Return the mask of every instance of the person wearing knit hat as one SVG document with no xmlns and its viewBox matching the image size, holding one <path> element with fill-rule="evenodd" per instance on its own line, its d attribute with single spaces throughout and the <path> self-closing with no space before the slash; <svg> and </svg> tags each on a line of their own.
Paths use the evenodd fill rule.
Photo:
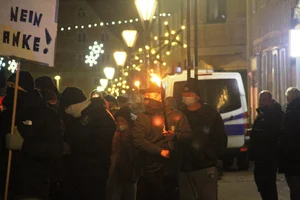
<svg viewBox="0 0 300 200">
<path fill-rule="evenodd" d="M 227 147 L 227 136 L 223 120 L 219 112 L 211 106 L 200 102 L 201 95 L 197 86 L 199 82 L 195 79 L 190 79 L 184 86 L 182 92 L 182 101 L 185 105 L 184 113 L 190 123 L 193 137 L 191 142 L 183 148 L 183 158 L 181 167 L 182 173 L 180 176 L 179 186 L 181 198 L 193 199 L 195 194 L 188 192 L 194 190 L 196 194 L 207 199 L 216 200 L 218 191 L 217 180 L 218 182 L 218 171 L 216 167 L 218 163 L 218 159 Z M 188 176 L 198 184 L 190 184 Z M 204 191 L 202 185 L 206 186 Z M 207 174 L 208 172 L 210 175 L 208 178 Z M 204 154 L 210 156 L 203 156 Z M 187 184 L 190 187 L 186 187 Z"/>
<path fill-rule="evenodd" d="M 34 80 L 31 74 L 27 71 L 20 71 L 19 75 L 18 94 L 17 103 L 17 107 L 21 107 L 29 93 L 32 93 L 34 90 Z M 16 80 L 16 73 L 14 73 L 7 79 L 7 83 L 6 94 L 3 100 L 3 103 L 4 109 L 12 109 L 14 98 L 14 91 Z"/>
<path fill-rule="evenodd" d="M 86 96 L 81 89 L 74 87 L 68 87 L 61 93 L 60 105 L 69 118 L 65 117 L 64 122 L 66 128 L 65 141 L 70 152 L 69 157 L 64 163 L 66 173 L 64 174 L 65 182 L 65 191 L 64 192 L 66 195 L 64 199 L 68 200 L 79 199 L 76 197 L 80 196 L 84 199 L 106 199 L 106 186 L 108 175 L 108 168 L 110 160 L 110 155 L 112 147 L 112 141 L 116 128 L 116 126 L 114 118 L 104 106 L 103 99 L 99 98 L 93 98 L 88 100 Z"/>
<path fill-rule="evenodd" d="M 111 95 L 107 95 L 103 97 L 105 98 L 104 99 L 109 103 L 108 107 L 110 112 L 114 115 L 120 108 L 119 109 L 119 104 L 118 100 L 113 96 Z"/>
<path fill-rule="evenodd" d="M 150 200 L 154 199 L 159 200 L 164 200 L 179 199 L 178 188 L 178 179 L 181 163 L 179 146 L 190 140 L 191 132 L 188 120 L 186 118 L 182 113 L 174 109 L 163 108 L 162 99 L 164 95 L 163 89 L 152 83 L 149 88 L 144 89 L 139 92 L 144 95 L 143 102 L 145 106 L 145 112 L 138 114 L 132 134 L 135 147 L 137 148 L 139 152 L 137 162 L 140 162 L 140 178 L 138 182 L 138 186 L 137 199 Z"/>
<path fill-rule="evenodd" d="M 136 150 L 133 144 L 132 133 L 134 122 L 131 117 L 131 112 L 128 107 L 124 107 L 119 109 L 115 115 L 116 122 L 117 126 L 117 130 L 115 133 L 113 140 L 112 152 L 111 159 L 110 172 L 107 184 L 107 200 L 113 200 L 117 199 L 124 200 L 134 200 L 136 195 L 137 174 L 135 165 L 136 159 Z"/>
<path fill-rule="evenodd" d="M 9 199 L 48 199 L 50 185 L 46 180 L 50 180 L 52 172 L 52 160 L 62 157 L 63 137 L 63 130 L 61 121 L 57 114 L 44 103 L 39 92 L 34 89 L 34 80 L 30 73 L 26 71 L 20 71 L 18 90 L 16 120 L 14 126 L 14 134 L 8 134 L 11 133 L 14 91 L 16 80 L 16 74 L 12 74 L 7 81 L 7 86 L 6 95 L 3 102 L 5 108 L 2 114 L 4 122 L 0 130 L 0 178 L 0 194 L 2 195 L 2 188 L 4 188 L 6 171 L 3 171 L 7 165 L 8 150 L 12 151 L 13 160 L 11 170 L 9 189 Z"/>
</svg>

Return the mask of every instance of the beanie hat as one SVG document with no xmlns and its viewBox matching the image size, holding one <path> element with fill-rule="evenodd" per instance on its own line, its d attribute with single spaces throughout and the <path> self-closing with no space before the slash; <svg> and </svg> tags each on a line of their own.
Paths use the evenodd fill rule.
<svg viewBox="0 0 300 200">
<path fill-rule="evenodd" d="M 121 103 L 129 103 L 129 98 L 124 96 L 118 96 L 117 99 L 118 102 Z"/>
<path fill-rule="evenodd" d="M 161 94 L 162 90 L 157 84 L 153 83 L 151 83 L 149 87 L 145 89 L 140 89 L 139 92 L 140 94 L 153 93 L 157 93 Z"/>
<path fill-rule="evenodd" d="M 19 86 L 21 87 L 29 93 L 30 92 L 34 91 L 34 80 L 31 74 L 27 71 L 20 71 L 19 76 Z M 13 73 L 7 80 L 7 82 L 11 82 L 16 83 L 16 73 Z"/>
<path fill-rule="evenodd" d="M 125 107 L 121 108 L 116 112 L 114 116 L 115 118 L 119 117 L 123 117 L 128 123 L 131 127 L 133 125 L 134 121 L 132 119 L 131 111 L 128 107 Z"/>
<path fill-rule="evenodd" d="M 197 88 L 198 83 L 196 79 L 192 78 L 190 78 L 186 83 L 183 88 L 183 91 L 181 92 L 190 92 L 194 93 L 200 97 L 200 91 L 198 87 Z"/>
<path fill-rule="evenodd" d="M 118 107 L 119 105 L 118 101 L 114 96 L 110 95 L 106 95 L 104 98 L 109 102 L 111 102 L 117 105 Z"/>
<path fill-rule="evenodd" d="M 41 77 L 40 77 L 35 80 L 35 84 L 36 88 L 40 89 L 41 90 L 45 90 L 45 89 L 53 91 L 55 90 L 55 86 L 54 82 L 52 78 L 47 76 L 43 76 Z"/>
<path fill-rule="evenodd" d="M 42 89 L 41 94 L 43 98 L 46 102 L 51 101 L 57 101 L 57 96 L 53 91 L 45 89 L 46 90 L 43 90 Z"/>
<path fill-rule="evenodd" d="M 64 108 L 66 108 L 70 106 L 71 105 L 83 102 L 83 101 L 87 100 L 87 98 L 83 91 L 80 89 L 76 87 L 67 87 L 63 92 L 60 97 L 60 105 Z"/>
<path fill-rule="evenodd" d="M 93 96 L 93 95 L 98 94 L 100 99 L 101 97 L 102 99 L 102 93 L 96 89 L 95 89 L 91 92 L 90 97 L 91 98 L 96 98 L 94 97 Z"/>
</svg>

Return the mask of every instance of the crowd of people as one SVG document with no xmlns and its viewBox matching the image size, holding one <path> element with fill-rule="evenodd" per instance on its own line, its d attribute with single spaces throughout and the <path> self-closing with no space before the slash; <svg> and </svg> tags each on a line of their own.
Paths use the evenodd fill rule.
<svg viewBox="0 0 300 200">
<path fill-rule="evenodd" d="M 278 195 L 276 182 L 277 180 L 277 172 L 284 174 L 288 185 L 290 189 L 290 200 L 300 200 L 300 159 L 299 155 L 300 149 L 300 127 L 298 123 L 300 122 L 300 91 L 296 88 L 292 87 L 287 89 L 286 94 L 287 102 L 287 106 L 284 110 L 281 105 L 273 99 L 271 92 L 266 90 L 260 92 L 259 97 L 259 108 L 257 108 L 257 116 L 254 122 L 250 138 L 250 142 L 249 155 L 251 160 L 254 161 L 254 176 L 257 187 L 263 200 L 278 200 Z"/>
<path fill-rule="evenodd" d="M 16 74 L 11 74 L 6 83 L 6 92 L 2 102 L 0 118 L 0 200 L 4 195 L 8 175 L 9 177 L 9 200 L 97 200 L 101 199 L 114 200 L 187 200 L 192 199 L 217 200 L 218 162 L 227 145 L 227 136 L 221 116 L 212 106 L 201 102 L 201 95 L 193 79 L 188 80 L 182 92 L 182 102 L 185 106 L 183 110 L 177 110 L 176 100 L 172 97 L 165 98 L 161 88 L 154 84 L 139 91 L 143 98 L 143 110 L 134 113 L 129 97 L 123 96 L 115 97 L 95 90 L 88 96 L 78 87 L 68 87 L 60 94 L 51 78 L 46 76 L 40 77 L 35 80 L 28 71 L 20 71 L 18 87 L 16 84 Z M 274 100 L 270 91 L 262 91 L 259 96 L 259 106 L 251 134 L 249 156 L 254 162 L 254 175 L 258 190 L 264 200 L 278 200 L 276 185 L 276 172 L 284 173 L 290 189 L 292 200 L 300 200 L 300 159 L 298 155 L 300 148 L 299 124 L 300 118 L 300 91 L 296 88 L 289 88 L 286 93 L 288 103 L 285 113 L 279 104 Z M 16 86 L 17 88 L 17 101 L 14 134 L 11 135 L 12 117 Z M 9 150 L 12 152 L 10 174 L 7 174 Z"/>
<path fill-rule="evenodd" d="M 197 198 L 212 200 L 217 200 L 217 186 L 218 174 L 216 168 L 217 162 L 219 157 L 225 149 L 227 144 L 227 137 L 222 119 L 219 113 L 207 104 L 201 104 L 199 91 L 195 87 L 192 79 L 186 84 L 182 93 L 183 101 L 186 106 L 181 112 L 176 109 L 176 101 L 171 97 L 165 98 L 160 87 L 152 83 L 149 88 L 141 89 L 140 93 L 143 97 L 143 111 L 133 112 L 129 98 L 125 96 L 114 97 L 103 92 L 93 91 L 87 97 L 79 87 L 68 87 L 60 94 L 57 90 L 53 81 L 50 77 L 45 76 L 34 79 L 28 71 L 20 71 L 18 86 L 16 86 L 16 74 L 12 74 L 7 81 L 7 86 L 0 117 L 0 199 L 4 196 L 6 181 L 9 175 L 9 200 L 31 200 L 35 199 L 44 200 L 97 200 L 101 199 L 114 200 L 169 200 Z M 14 134 L 11 134 L 14 92 L 17 87 L 17 109 L 15 121 Z M 7 174 L 8 151 L 12 152 L 10 174 Z"/>
</svg>

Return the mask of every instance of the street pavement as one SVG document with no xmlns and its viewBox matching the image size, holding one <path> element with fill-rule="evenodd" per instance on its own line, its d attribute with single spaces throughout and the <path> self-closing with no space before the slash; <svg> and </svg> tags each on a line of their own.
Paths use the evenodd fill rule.
<svg viewBox="0 0 300 200">
<path fill-rule="evenodd" d="M 255 183 L 254 181 L 253 172 L 247 171 L 231 171 L 227 172 L 224 172 L 224 176 L 222 178 L 218 183 L 219 187 L 219 191 L 218 196 L 219 196 L 219 200 L 259 200 L 261 199 Z M 280 173 L 277 177 L 277 187 L 279 195 L 279 200 L 289 200 L 289 189 L 286 183 L 284 176 Z"/>
</svg>

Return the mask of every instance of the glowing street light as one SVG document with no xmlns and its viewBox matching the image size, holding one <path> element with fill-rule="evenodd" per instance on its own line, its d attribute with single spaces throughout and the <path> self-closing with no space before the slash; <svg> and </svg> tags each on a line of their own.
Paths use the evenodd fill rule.
<svg viewBox="0 0 300 200">
<path fill-rule="evenodd" d="M 137 31 L 135 30 L 124 30 L 122 33 L 122 35 L 123 39 L 128 47 L 131 48 L 135 45 L 137 37 Z"/>
<path fill-rule="evenodd" d="M 153 16 L 155 12 L 157 5 L 157 0 L 135 0 L 135 4 L 139 14 L 140 18 L 144 21 L 149 21 L 153 19 Z"/>
<path fill-rule="evenodd" d="M 58 75 L 57 74 L 54 78 L 56 81 L 57 89 L 59 92 L 60 88 L 60 80 L 62 78 Z"/>
<path fill-rule="evenodd" d="M 103 89 L 104 88 L 105 89 L 107 87 L 108 83 L 108 79 L 100 79 L 100 83 Z"/>
<path fill-rule="evenodd" d="M 115 68 L 111 67 L 105 67 L 104 69 L 104 73 L 106 77 L 108 80 L 112 80 L 114 77 L 115 72 Z"/>
<path fill-rule="evenodd" d="M 122 66 L 122 68 L 125 64 L 127 57 L 127 53 L 124 51 L 118 51 L 113 54 L 115 61 L 117 65 L 118 66 Z"/>
</svg>

